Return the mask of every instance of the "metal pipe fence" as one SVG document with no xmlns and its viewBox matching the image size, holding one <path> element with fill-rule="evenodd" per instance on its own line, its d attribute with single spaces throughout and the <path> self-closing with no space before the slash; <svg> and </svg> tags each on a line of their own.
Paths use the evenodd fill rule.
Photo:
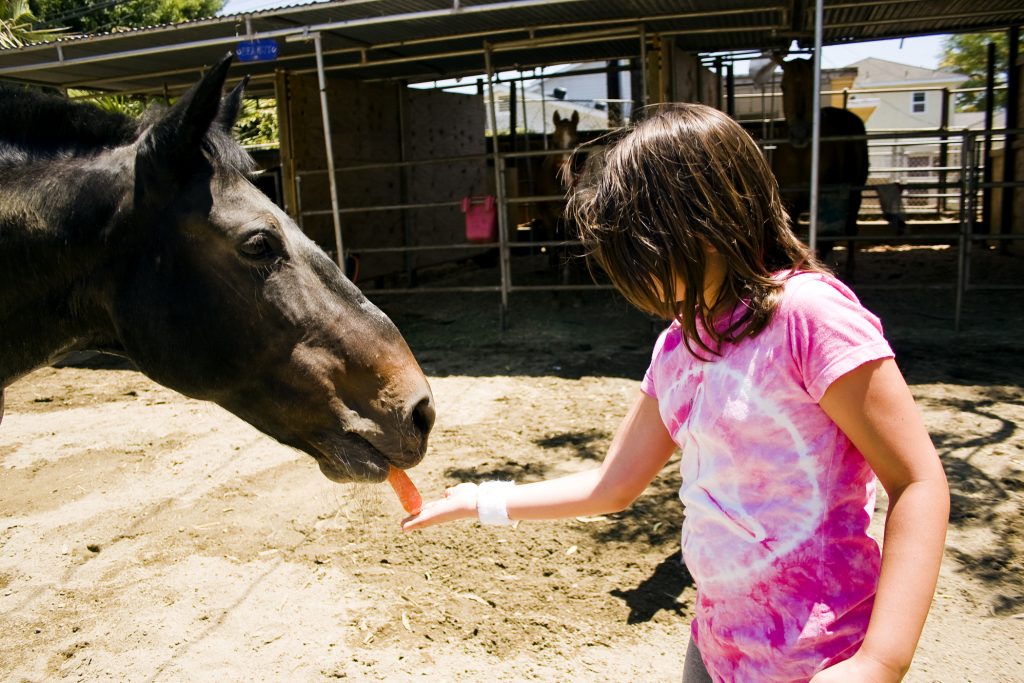
<svg viewBox="0 0 1024 683">
<path fill-rule="evenodd" d="M 984 166 L 991 161 L 980 156 L 984 139 L 998 141 L 1024 134 L 1024 130 L 988 129 L 984 130 L 945 130 L 946 140 L 939 140 L 937 130 L 893 131 L 856 136 L 822 137 L 823 143 L 832 140 L 866 140 L 872 148 L 896 145 L 948 145 L 950 162 L 945 167 L 875 167 L 876 172 L 901 176 L 900 185 L 911 191 L 902 195 L 907 200 L 948 201 L 950 213 L 939 215 L 934 207 L 905 206 L 905 214 L 920 217 L 932 215 L 936 221 L 913 221 L 910 226 L 950 228 L 903 233 L 883 232 L 852 235 L 817 235 L 818 241 L 913 245 L 946 244 L 956 247 L 956 279 L 950 283 L 899 284 L 896 288 L 955 290 L 954 327 L 961 328 L 965 294 L 972 291 L 1024 289 L 1024 285 L 979 283 L 971 281 L 971 254 L 981 243 L 1004 244 L 1024 239 L 1024 234 L 978 233 L 981 194 L 986 190 L 1024 187 L 1024 181 L 982 181 Z M 566 154 L 565 150 L 556 149 L 509 152 L 499 150 L 498 140 L 492 135 L 492 151 L 488 154 L 357 164 L 335 168 L 336 174 L 399 168 L 413 170 L 423 166 L 465 163 L 494 165 L 500 238 L 493 244 L 455 242 L 442 244 L 369 247 L 349 245 L 348 250 L 357 254 L 418 253 L 433 251 L 499 250 L 499 281 L 492 285 L 460 285 L 440 287 L 384 287 L 372 290 L 374 294 L 443 293 L 501 293 L 503 322 L 509 295 L 518 292 L 608 290 L 609 284 L 525 284 L 515 280 L 512 267 L 512 254 L 526 250 L 567 250 L 582 245 L 578 240 L 511 239 L 514 228 L 506 223 L 510 207 L 564 200 L 563 195 L 538 195 L 506 196 L 505 187 L 510 162 Z M 340 215 L 459 207 L 458 201 L 392 203 L 367 206 L 345 206 L 338 209 Z M 332 210 L 301 208 L 301 178 L 328 173 L 322 169 L 298 173 L 300 226 L 305 217 L 329 215 Z M 906 174 L 917 172 L 935 173 L 940 170 L 947 172 L 946 179 L 929 178 L 911 179 Z M 768 139 L 760 142 L 768 154 L 774 146 L 789 143 L 784 139 Z M 851 188 L 865 192 L 866 201 L 877 185 L 871 183 Z M 861 289 L 893 288 L 880 283 L 857 283 Z M 874 207 L 869 205 L 865 214 L 873 215 Z M 835 189 L 823 185 L 820 190 Z"/>
</svg>

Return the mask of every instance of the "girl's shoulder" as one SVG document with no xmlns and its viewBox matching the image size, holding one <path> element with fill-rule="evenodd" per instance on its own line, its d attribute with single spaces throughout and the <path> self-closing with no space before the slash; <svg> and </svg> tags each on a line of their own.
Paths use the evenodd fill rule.
<svg viewBox="0 0 1024 683">
<path fill-rule="evenodd" d="M 852 289 L 836 277 L 826 272 L 810 271 L 799 271 L 795 273 L 779 274 L 775 276 L 783 280 L 783 291 L 777 310 L 777 316 L 785 320 L 794 317 L 823 317 L 827 319 L 835 317 L 843 317 L 851 314 L 871 320 L 877 324 L 879 319 L 864 306 Z"/>
<path fill-rule="evenodd" d="M 822 271 L 796 271 L 775 273 L 774 277 L 783 282 L 786 296 L 792 298 L 802 291 L 806 297 L 808 291 L 820 293 L 832 290 L 851 300 L 857 300 L 855 293 L 844 283 L 838 278 L 830 273 Z"/>
<path fill-rule="evenodd" d="M 836 378 L 865 362 L 894 355 L 885 337 L 880 319 L 865 307 L 850 288 L 835 277 L 825 273 L 812 272 L 795 274 L 786 280 L 783 294 L 773 322 L 782 333 L 777 339 L 788 349 L 809 393 L 817 401 Z"/>
</svg>

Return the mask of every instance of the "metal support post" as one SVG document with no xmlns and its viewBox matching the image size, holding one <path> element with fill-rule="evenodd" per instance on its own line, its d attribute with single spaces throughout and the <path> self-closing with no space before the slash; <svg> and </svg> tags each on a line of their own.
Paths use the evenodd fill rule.
<svg viewBox="0 0 1024 683">
<path fill-rule="evenodd" d="M 1018 62 L 1020 30 L 1018 26 L 1011 26 L 1008 31 L 1007 50 L 1007 81 L 1005 126 L 1007 130 L 1016 129 L 1019 124 L 1018 117 L 1020 94 L 1020 66 Z M 1004 185 L 1001 194 L 1001 216 L 1000 235 L 1012 235 L 1014 218 L 1014 203 L 1016 189 L 1015 185 Z M 1003 175 L 1002 179 L 1004 183 L 1014 183 L 1017 179 L 1016 172 L 1017 134 L 1007 133 L 1004 140 Z M 1001 244 L 1001 250 L 1006 250 L 1010 243 L 1004 240 Z"/>
<path fill-rule="evenodd" d="M 816 0 L 815 7 L 815 20 L 813 70 L 813 80 L 812 139 L 810 185 L 809 230 L 809 246 L 812 252 L 816 251 L 817 241 L 820 175 L 819 171 L 820 157 L 821 83 L 821 61 L 823 22 L 823 0 Z"/>
<path fill-rule="evenodd" d="M 337 250 L 336 260 L 340 268 L 345 272 L 345 261 L 340 221 L 338 193 L 329 112 L 321 36 L 319 32 L 314 32 L 288 36 L 286 41 L 301 41 L 312 40 L 314 44 L 318 80 L 328 176 L 336 250 Z"/>
<path fill-rule="evenodd" d="M 992 130 L 994 125 L 995 91 L 995 76 L 996 44 L 990 41 L 987 45 L 984 128 L 987 132 L 983 144 L 983 181 L 984 185 L 982 201 L 982 223 L 984 232 L 992 232 L 992 188 L 989 186 L 993 180 L 992 165 Z"/>
<path fill-rule="evenodd" d="M 407 114 L 406 109 L 406 99 L 408 88 L 408 82 L 403 80 L 397 84 L 397 100 L 396 104 L 397 114 L 399 160 L 402 165 L 398 170 L 399 180 L 399 193 L 400 199 L 403 204 L 409 203 L 409 194 L 410 176 L 415 170 L 404 163 L 407 161 L 406 144 Z M 409 211 L 403 209 L 401 217 L 404 246 L 412 246 L 414 239 L 414 225 Z M 403 255 L 403 264 L 407 283 L 414 286 L 416 277 L 415 273 L 416 259 L 412 252 L 406 251 Z"/>
<path fill-rule="evenodd" d="M 329 176 L 329 187 L 331 200 L 333 224 L 336 248 L 336 260 L 343 273 L 346 269 L 339 210 L 339 201 L 333 149 L 333 140 L 330 125 L 330 117 L 324 66 L 322 43 L 320 34 L 316 33 L 313 39 L 315 48 L 321 109 L 325 142 L 326 158 Z"/>
<path fill-rule="evenodd" d="M 958 243 L 957 277 L 954 316 L 954 331 L 960 331 L 963 302 L 968 285 L 969 256 L 972 226 L 972 214 L 974 210 L 974 195 L 976 191 L 972 161 L 974 154 L 973 137 L 968 130 L 962 133 L 961 152 L 961 185 L 962 195 L 960 205 L 960 221 Z"/>
<path fill-rule="evenodd" d="M 297 222 L 301 231 L 305 234 L 304 217 L 304 213 L 302 207 L 302 203 L 301 199 L 302 193 L 301 176 L 296 174 L 295 179 L 296 211 Z"/>
<path fill-rule="evenodd" d="M 486 41 L 484 47 L 484 55 L 490 105 L 489 110 L 492 135 L 492 156 L 494 165 L 496 202 L 498 214 L 499 244 L 499 257 L 501 284 L 501 326 L 504 331 L 510 285 L 510 256 L 508 244 L 507 205 L 504 185 L 505 181 L 503 160 L 500 155 L 499 142 L 499 134 L 496 115 L 497 105 L 494 90 L 494 75 L 492 61 L 492 45 Z"/>
<path fill-rule="evenodd" d="M 730 61 L 727 65 L 726 78 L 726 100 L 727 112 L 730 116 L 735 118 L 736 114 L 736 96 L 735 87 L 734 62 Z"/>
<path fill-rule="evenodd" d="M 724 71 L 723 61 L 721 56 L 716 56 L 714 63 L 717 80 L 717 86 L 715 89 L 716 93 L 715 98 L 716 108 L 721 111 L 724 109 L 724 102 L 723 81 L 726 79 L 723 77 Z"/>
<path fill-rule="evenodd" d="M 949 88 L 942 88 L 941 96 L 942 109 L 940 115 L 940 133 L 939 164 L 940 168 L 939 175 L 939 196 L 937 200 L 937 208 L 940 215 L 946 211 L 947 203 L 945 196 L 948 192 L 948 174 L 946 170 L 948 163 L 948 154 L 949 138 L 947 134 L 950 116 L 951 100 Z M 973 223 L 973 217 L 971 217 L 971 223 Z"/>
<path fill-rule="evenodd" d="M 540 75 L 541 97 L 541 120 L 542 124 L 541 129 L 543 149 L 546 150 L 549 148 L 549 143 L 547 131 L 548 120 L 546 107 L 547 103 L 545 88 L 544 73 L 544 67 L 541 67 Z M 484 56 L 489 58 L 489 54 Z"/>
</svg>

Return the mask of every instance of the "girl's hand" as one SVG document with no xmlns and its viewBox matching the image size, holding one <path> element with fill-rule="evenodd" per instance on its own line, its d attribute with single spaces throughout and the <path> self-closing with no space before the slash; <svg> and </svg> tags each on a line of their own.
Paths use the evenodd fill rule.
<svg viewBox="0 0 1024 683">
<path fill-rule="evenodd" d="M 462 483 L 445 490 L 444 498 L 432 501 L 424 505 L 420 512 L 404 519 L 401 524 L 403 531 L 409 531 L 459 519 L 473 518 L 477 517 L 477 485 L 472 483 Z"/>
<path fill-rule="evenodd" d="M 902 680 L 902 675 L 874 659 L 859 653 L 843 661 L 820 672 L 810 679 L 810 683 L 848 683 L 852 681 L 859 683 L 894 683 Z"/>
</svg>

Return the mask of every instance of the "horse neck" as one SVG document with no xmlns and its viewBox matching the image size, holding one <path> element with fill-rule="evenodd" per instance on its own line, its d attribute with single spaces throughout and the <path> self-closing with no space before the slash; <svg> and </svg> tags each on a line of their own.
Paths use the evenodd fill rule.
<svg viewBox="0 0 1024 683">
<path fill-rule="evenodd" d="M 101 299 L 111 268 L 106 245 L 107 233 L 119 207 L 117 185 L 125 185 L 123 168 L 108 165 L 105 173 L 94 163 L 85 164 L 63 161 L 0 169 L 0 187 L 5 188 L 0 200 L 0 387 L 66 353 L 79 348 L 103 348 L 113 336 Z"/>
</svg>

